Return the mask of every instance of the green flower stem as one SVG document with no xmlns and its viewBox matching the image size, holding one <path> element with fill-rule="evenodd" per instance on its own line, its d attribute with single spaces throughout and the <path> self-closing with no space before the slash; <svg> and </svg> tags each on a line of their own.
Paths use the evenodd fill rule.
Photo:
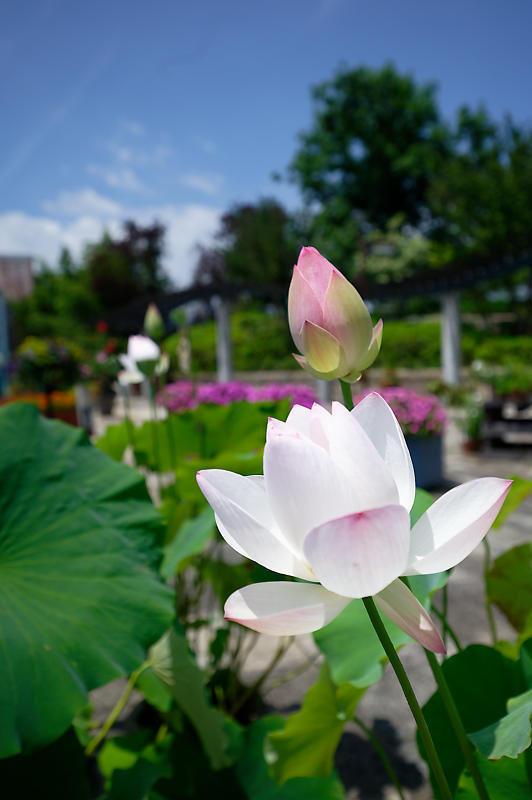
<svg viewBox="0 0 532 800">
<path fill-rule="evenodd" d="M 341 388 L 345 407 L 349 410 L 352 410 L 354 406 L 352 396 L 352 389 L 350 384 L 340 379 L 339 381 Z"/>
<path fill-rule="evenodd" d="M 434 653 L 426 650 L 425 653 L 443 701 L 450 721 L 461 748 L 475 785 L 478 795 L 481 800 L 489 800 L 489 795 L 487 791 L 477 764 L 474 757 L 473 748 L 464 727 L 453 697 L 447 683 L 442 669 Z"/>
<path fill-rule="evenodd" d="M 86 756 L 90 756 L 104 739 L 116 721 L 118 717 L 126 705 L 129 698 L 135 686 L 136 682 L 140 676 L 150 665 L 150 661 L 145 661 L 132 673 L 126 685 L 122 694 L 108 716 L 101 728 L 99 733 L 90 741 L 85 750 Z"/>
<path fill-rule="evenodd" d="M 442 609 L 443 621 L 442 640 L 446 651 L 447 649 L 447 639 L 448 627 L 447 623 L 448 609 L 448 586 L 446 582 L 442 590 Z"/>
<path fill-rule="evenodd" d="M 369 739 L 376 751 L 392 783 L 396 789 L 399 796 L 400 800 L 405 800 L 398 777 L 383 746 L 378 738 L 371 729 L 369 729 L 355 714 L 354 721 L 361 729 Z"/>
<path fill-rule="evenodd" d="M 458 651 L 464 650 L 455 632 L 448 622 L 443 613 L 437 608 L 433 605 L 431 608 L 431 612 L 432 612 L 441 620 L 442 624 L 442 630 L 446 631 L 449 635 L 456 647 Z"/>
<path fill-rule="evenodd" d="M 154 454 L 154 458 L 156 465 L 156 479 L 159 497 L 159 503 L 162 499 L 161 494 L 162 489 L 161 476 L 159 470 L 160 463 L 159 454 L 159 445 L 157 433 L 157 411 L 156 402 L 155 381 L 155 377 L 150 377 L 149 380 L 151 407 L 152 425 L 151 423 L 152 438 L 152 442 Z"/>
<path fill-rule="evenodd" d="M 485 604 L 487 617 L 493 646 L 495 646 L 498 640 L 495 620 L 490 600 L 488 596 L 487 587 L 488 574 L 491 566 L 491 551 L 487 536 L 485 536 L 483 540 L 484 554 L 484 566 L 483 570 L 484 574 L 485 596 Z"/>
<path fill-rule="evenodd" d="M 131 447 L 133 459 L 135 464 L 134 433 L 134 425 L 131 419 L 130 406 L 127 387 L 119 384 L 120 390 L 122 396 L 124 411 L 124 421 L 128 439 L 128 443 Z"/>
<path fill-rule="evenodd" d="M 382 646 L 395 672 L 418 728 L 435 780 L 439 787 L 443 800 L 452 800 L 452 795 L 449 787 L 429 729 L 409 679 L 382 621 L 374 601 L 372 597 L 363 597 L 363 602 Z"/>
</svg>

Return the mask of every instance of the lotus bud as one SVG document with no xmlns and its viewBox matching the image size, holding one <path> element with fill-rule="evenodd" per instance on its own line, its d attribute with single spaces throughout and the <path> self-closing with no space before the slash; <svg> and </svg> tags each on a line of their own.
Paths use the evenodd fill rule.
<svg viewBox="0 0 532 800">
<path fill-rule="evenodd" d="M 303 247 L 294 269 L 288 297 L 288 315 L 291 334 L 297 347 L 303 355 L 293 354 L 300 366 L 315 377 L 325 380 L 340 379 L 350 382 L 357 381 L 362 372 L 371 365 L 379 353 L 382 337 L 382 319 L 373 328 L 369 312 L 356 289 L 344 276 L 313 247 Z"/>
<path fill-rule="evenodd" d="M 152 301 L 149 305 L 146 312 L 144 320 L 144 330 L 147 336 L 156 341 L 162 339 L 165 333 L 165 328 L 163 319 L 156 305 Z"/>
</svg>

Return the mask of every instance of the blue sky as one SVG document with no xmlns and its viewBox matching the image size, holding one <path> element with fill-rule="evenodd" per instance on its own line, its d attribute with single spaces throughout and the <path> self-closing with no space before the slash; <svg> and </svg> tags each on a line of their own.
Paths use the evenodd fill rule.
<svg viewBox="0 0 532 800">
<path fill-rule="evenodd" d="M 419 80 L 438 82 L 440 106 L 449 118 L 460 104 L 484 104 L 496 118 L 508 112 L 519 122 L 532 124 L 532 4 L 527 0 L 319 0 L 263 0 L 127 1 L 20 0 L 4 4 L 0 21 L 0 253 L 25 253 L 53 261 L 62 243 L 79 253 L 84 242 L 97 239 L 104 227 L 115 233 L 125 217 L 145 222 L 158 218 L 168 226 L 166 265 L 176 284 L 186 285 L 194 262 L 194 244 L 209 241 L 220 215 L 230 204 L 274 195 L 292 209 L 301 202 L 294 186 L 272 182 L 272 172 L 283 172 L 297 148 L 297 134 L 311 122 L 310 86 L 330 78 L 339 65 L 379 67 L 390 61 Z"/>
</svg>

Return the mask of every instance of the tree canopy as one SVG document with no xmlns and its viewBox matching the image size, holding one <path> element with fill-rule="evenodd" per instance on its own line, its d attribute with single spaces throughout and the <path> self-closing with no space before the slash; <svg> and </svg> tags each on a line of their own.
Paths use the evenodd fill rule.
<svg viewBox="0 0 532 800">
<path fill-rule="evenodd" d="M 530 249 L 532 238 L 532 133 L 509 119 L 496 123 L 484 109 L 461 108 L 453 121 L 445 121 L 438 105 L 435 83 L 418 84 L 411 76 L 399 74 L 392 65 L 375 70 L 364 67 L 339 70 L 334 77 L 313 89 L 314 115 L 310 129 L 300 135 L 300 145 L 289 167 L 289 176 L 300 186 L 307 208 L 303 229 L 308 239 L 324 251 L 333 262 L 350 274 L 368 260 L 361 257 L 375 241 L 386 240 L 392 223 L 395 249 L 400 255 L 402 269 L 435 266 L 472 254 L 504 255 Z M 419 248 L 397 247 L 397 235 L 423 237 L 428 245 L 427 259 L 423 265 L 419 259 Z M 417 261 L 409 266 L 404 251 L 413 250 Z M 400 229 L 390 221 L 400 220 Z"/>
<path fill-rule="evenodd" d="M 170 285 L 161 264 L 163 246 L 164 228 L 157 224 L 144 227 L 129 221 L 124 223 L 124 235 L 114 238 L 105 233 L 99 242 L 88 246 L 79 262 L 75 262 L 68 250 L 62 251 L 57 268 L 53 269 L 45 264 L 36 276 L 34 292 L 27 298 L 12 305 L 16 340 L 30 334 L 44 336 L 61 336 L 70 337 L 74 331 L 83 338 L 83 331 L 91 331 L 98 320 L 111 310 L 124 305 L 135 298 L 166 289 Z"/>
<path fill-rule="evenodd" d="M 287 285 L 291 276 L 291 268 L 297 259 L 298 244 L 289 216 L 285 210 L 277 201 L 266 198 L 254 204 L 236 204 L 222 216 L 219 229 L 216 235 L 216 244 L 212 247 L 199 249 L 199 255 L 194 275 L 194 282 L 204 284 L 231 281 L 238 283 L 258 283 L 262 284 Z"/>
</svg>

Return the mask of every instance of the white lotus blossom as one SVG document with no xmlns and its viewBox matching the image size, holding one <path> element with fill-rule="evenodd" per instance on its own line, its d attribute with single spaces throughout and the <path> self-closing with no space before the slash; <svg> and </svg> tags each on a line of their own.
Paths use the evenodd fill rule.
<svg viewBox="0 0 532 800">
<path fill-rule="evenodd" d="M 159 346 L 151 339 L 145 336 L 139 335 L 129 336 L 128 343 L 127 354 L 120 354 L 118 357 L 124 369 L 118 374 L 118 380 L 120 384 L 124 386 L 130 384 L 141 383 L 147 375 L 159 374 L 160 370 L 160 365 L 163 360 Z M 167 370 L 167 357 L 165 363 Z"/>
<path fill-rule="evenodd" d="M 410 530 L 410 510 L 414 502 L 415 480 L 411 459 L 401 430 L 391 409 L 378 394 L 370 394 L 350 412 L 338 402 L 332 404 L 332 414 L 317 404 L 310 409 L 295 405 L 285 423 L 270 418 L 264 455 L 264 476 L 244 476 L 218 469 L 199 471 L 197 481 L 214 512 L 221 535 L 237 552 L 274 571 L 300 579 L 253 584 L 234 592 L 225 603 L 225 617 L 260 632 L 276 635 L 291 635 L 315 631 L 333 620 L 353 598 L 372 596 L 382 612 L 423 646 L 438 653 L 445 649 L 433 621 L 399 576 L 436 573 L 454 567 L 476 547 L 488 531 L 501 506 L 512 481 L 484 477 L 451 489 L 433 504 Z"/>
</svg>

